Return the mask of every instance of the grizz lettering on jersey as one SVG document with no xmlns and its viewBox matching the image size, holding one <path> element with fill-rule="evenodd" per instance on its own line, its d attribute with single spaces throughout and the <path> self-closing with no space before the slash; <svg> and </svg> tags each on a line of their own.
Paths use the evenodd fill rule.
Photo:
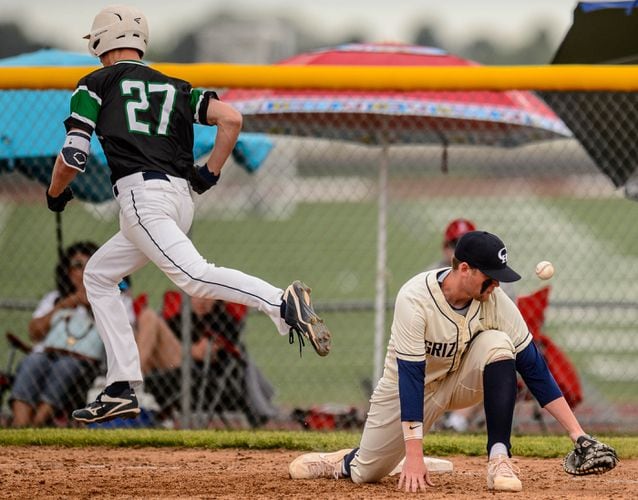
<svg viewBox="0 0 638 500">
<path fill-rule="evenodd" d="M 457 348 L 457 342 L 446 343 L 438 342 L 433 342 L 427 339 L 425 342 L 426 355 L 435 357 L 448 358 L 452 358 L 456 354 Z"/>
</svg>

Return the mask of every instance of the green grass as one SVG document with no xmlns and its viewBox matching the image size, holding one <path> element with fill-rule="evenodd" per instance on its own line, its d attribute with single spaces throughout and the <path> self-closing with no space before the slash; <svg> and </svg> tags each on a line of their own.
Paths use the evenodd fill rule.
<svg viewBox="0 0 638 500">
<path fill-rule="evenodd" d="M 335 334 L 331 354 L 324 358 L 318 356 L 307 342 L 301 357 L 296 339 L 294 345 L 289 345 L 287 337 L 279 337 L 269 320 L 259 315 L 251 316 L 248 323 L 246 336 L 249 352 L 269 380 L 275 381 L 276 399 L 280 403 L 290 407 L 305 407 L 309 405 L 336 402 L 358 405 L 365 405 L 369 396 L 362 386 L 364 379 L 372 377 L 373 363 L 373 342 L 374 318 L 372 313 L 354 312 L 337 314 L 324 314 L 325 320 Z"/>
<path fill-rule="evenodd" d="M 555 262 L 558 272 L 552 280 L 552 301 L 599 300 L 638 302 L 638 204 L 620 198 L 592 199 L 536 197 L 528 193 L 521 196 L 391 198 L 389 212 L 387 295 L 390 300 L 407 279 L 439 258 L 442 229 L 450 218 L 469 214 L 484 228 L 499 233 L 508 244 L 512 266 L 524 276 L 517 286 L 518 293 L 528 293 L 541 285 L 531 272 L 538 259 L 547 258 Z M 221 266 L 236 268 L 283 287 L 293 279 L 304 279 L 312 288 L 316 302 L 373 301 L 375 290 L 376 229 L 377 208 L 373 200 L 359 203 L 299 203 L 286 220 L 272 220 L 249 212 L 231 221 L 200 209 L 193 230 L 193 240 L 204 256 Z M 324 403 L 365 404 L 367 397 L 360 383 L 372 375 L 374 324 L 373 311 L 324 313 L 334 336 L 334 349 L 328 358 L 320 358 L 308 347 L 300 359 L 296 346 L 289 346 L 286 338 L 279 338 L 269 320 L 256 313 L 249 316 L 246 335 L 249 351 L 277 390 L 277 402 L 288 407 Z M 53 287 L 52 270 L 55 259 L 55 218 L 41 205 L 4 205 L 4 227 L 0 227 L 0 251 L 6 262 L 0 266 L 0 298 L 36 300 Z M 77 202 L 64 210 L 64 240 L 91 239 L 101 243 L 117 230 L 116 218 L 90 214 Z M 154 266 L 148 266 L 133 276 L 133 291 L 149 293 L 152 307 L 159 307 L 162 293 L 173 286 Z M 620 382 L 593 380 L 602 393 L 613 395 L 615 400 L 638 400 L 635 380 Z M 25 337 L 30 311 L 0 311 L 0 333 L 10 330 Z M 576 317 L 568 317 L 547 334 L 560 339 L 580 335 Z M 605 311 L 588 321 L 590 329 L 623 329 Z M 585 346 L 573 354 L 584 377 L 588 375 L 590 353 Z M 638 355 L 638 341 L 621 355 Z M 6 345 L 0 336 L 0 362 L 4 363 Z M 387 339 L 391 318 L 389 311 L 385 331 Z"/>
<path fill-rule="evenodd" d="M 100 446 L 115 447 L 166 447 L 219 449 L 226 448 L 259 449 L 319 450 L 333 450 L 357 446 L 361 434 L 348 432 L 290 432 L 280 431 L 164 430 L 151 429 L 137 430 L 34 429 L 0 429 L 0 446 L 52 446 L 75 447 Z M 485 454 L 485 435 L 463 435 L 443 433 L 428 434 L 424 440 L 424 450 L 426 454 L 438 456 L 458 455 L 481 456 Z M 513 452 L 516 456 L 548 458 L 562 457 L 573 448 L 568 437 L 550 436 L 516 436 L 512 438 Z M 601 440 L 615 448 L 621 459 L 638 458 L 638 436 L 598 436 Z"/>
<path fill-rule="evenodd" d="M 462 212 L 474 213 L 479 224 L 502 235 L 509 245 L 513 265 L 522 271 L 524 288 L 538 283 L 530 272 L 542 251 L 544 255 L 566 250 L 563 246 L 569 241 L 569 257 L 573 260 L 588 252 L 605 250 L 612 253 L 602 255 L 593 253 L 584 263 L 574 262 L 561 266 L 555 280 L 555 294 L 566 296 L 584 292 L 568 281 L 568 290 L 560 280 L 590 269 L 591 260 L 606 258 L 598 264 L 607 271 L 606 264 L 619 279 L 624 275 L 613 264 L 613 256 L 638 258 L 638 225 L 633 223 L 638 215 L 638 205 L 622 199 L 586 200 L 564 198 L 520 200 L 468 198 L 394 202 L 390 203 L 388 245 L 388 296 L 393 297 L 406 279 L 438 259 L 440 251 L 441 229 L 449 218 Z M 269 220 L 251 213 L 236 220 L 219 220 L 213 215 L 196 220 L 193 229 L 193 239 L 200 252 L 218 265 L 236 268 L 281 285 L 301 277 L 312 285 L 322 300 L 371 299 L 374 295 L 376 244 L 376 205 L 372 202 L 356 203 L 300 203 L 287 220 Z M 0 297 L 37 300 L 53 286 L 53 264 L 56 259 L 55 228 L 54 216 L 41 206 L 25 205 L 8 205 L 3 208 L 7 213 L 4 227 L 0 227 L 0 249 L 7 265 L 0 266 Z M 75 203 L 63 212 L 64 241 L 68 243 L 81 239 L 91 239 L 101 244 L 117 230 L 117 220 L 92 214 Z M 162 292 L 172 284 L 152 265 L 135 274 L 134 289 L 150 293 L 153 304 L 158 305 Z M 516 202 L 517 212 L 500 212 L 501 208 Z M 589 240 L 604 244 L 604 248 L 592 249 Z M 555 221 L 547 220 L 550 213 L 563 219 Z M 638 299 L 634 294 L 624 294 L 627 299 Z M 586 227 L 587 234 L 578 231 Z M 620 293 L 625 285 L 621 280 Z"/>
<path fill-rule="evenodd" d="M 604 242 L 620 255 L 637 257 L 638 253 L 638 228 L 635 222 L 638 210 L 636 202 L 620 198 L 618 199 L 587 199 L 583 200 L 567 199 L 560 199 L 555 201 L 555 206 L 578 222 L 586 225 L 596 237 L 596 239 Z"/>
</svg>

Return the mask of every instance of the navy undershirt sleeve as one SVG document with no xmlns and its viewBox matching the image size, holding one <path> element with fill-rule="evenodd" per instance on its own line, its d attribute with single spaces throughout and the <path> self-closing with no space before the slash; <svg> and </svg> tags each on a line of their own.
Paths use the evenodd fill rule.
<svg viewBox="0 0 638 500">
<path fill-rule="evenodd" d="M 217 93 L 213 91 L 205 91 L 203 97 L 202 101 L 200 104 L 199 114 L 198 118 L 200 124 L 204 125 L 208 124 L 207 114 L 208 106 L 210 99 L 219 100 Z"/>
<path fill-rule="evenodd" d="M 423 422 L 424 393 L 425 367 L 425 361 L 406 361 L 401 359 L 397 359 L 398 369 L 399 391 L 401 414 L 401 421 L 414 421 Z"/>
<path fill-rule="evenodd" d="M 516 356 L 516 368 L 522 377 L 526 385 L 542 407 L 563 395 L 559 388 L 544 359 L 533 341 L 528 346 Z"/>
<path fill-rule="evenodd" d="M 92 135 L 94 131 L 93 127 L 86 123 L 74 117 L 70 116 L 64 122 L 65 128 L 67 132 L 74 128 L 82 130 L 88 134 Z"/>
</svg>

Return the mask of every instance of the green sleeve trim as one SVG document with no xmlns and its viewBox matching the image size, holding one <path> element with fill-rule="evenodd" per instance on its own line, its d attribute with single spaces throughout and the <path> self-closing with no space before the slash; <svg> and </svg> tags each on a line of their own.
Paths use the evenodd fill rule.
<svg viewBox="0 0 638 500">
<path fill-rule="evenodd" d="M 71 98 L 70 109 L 71 115 L 89 123 L 95 128 L 99 114 L 101 103 L 99 96 L 84 86 L 81 86 L 76 89 Z"/>
</svg>

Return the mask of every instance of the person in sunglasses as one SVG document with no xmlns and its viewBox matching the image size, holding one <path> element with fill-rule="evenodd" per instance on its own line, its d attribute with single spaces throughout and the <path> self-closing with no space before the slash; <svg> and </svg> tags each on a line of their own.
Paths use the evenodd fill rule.
<svg viewBox="0 0 638 500">
<path fill-rule="evenodd" d="M 12 386 L 11 405 L 13 416 L 12 425 L 16 427 L 35 427 L 49 424 L 56 413 L 84 395 L 82 388 L 86 389 L 98 373 L 100 363 L 104 356 L 104 347 L 95 326 L 83 282 L 84 266 L 99 246 L 91 241 L 80 241 L 71 245 L 65 250 L 55 268 L 56 289 L 46 294 L 38 305 L 28 326 L 29 337 L 34 343 L 32 350 L 20 363 Z"/>
<path fill-rule="evenodd" d="M 461 217 L 454 219 L 448 223 L 444 231 L 443 236 L 441 258 L 427 268 L 430 270 L 447 267 L 451 266 L 455 250 L 459 240 L 464 234 L 477 229 L 476 223 L 469 219 Z M 482 426 L 484 419 L 482 403 L 473 406 L 452 411 L 445 413 L 439 424 L 443 429 L 453 430 L 459 432 L 465 432 L 474 427 Z M 513 282 L 510 283 L 500 282 L 499 286 L 513 301 L 517 300 Z"/>
</svg>

